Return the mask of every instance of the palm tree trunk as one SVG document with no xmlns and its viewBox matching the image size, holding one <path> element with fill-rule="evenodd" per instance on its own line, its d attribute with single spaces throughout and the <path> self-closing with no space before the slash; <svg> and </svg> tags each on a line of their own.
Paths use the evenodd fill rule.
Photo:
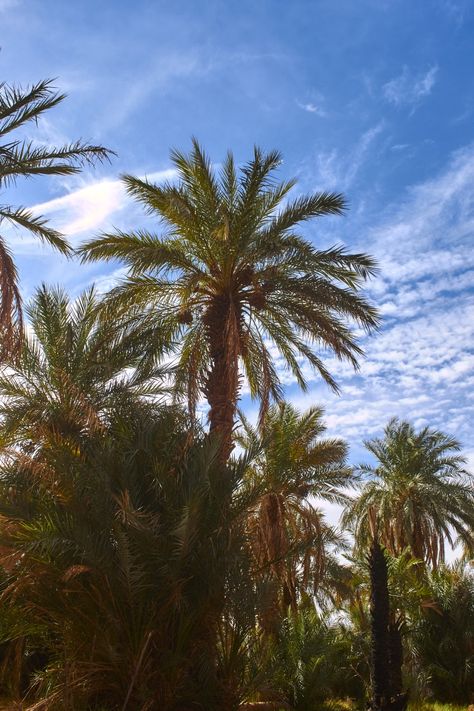
<svg viewBox="0 0 474 711">
<path fill-rule="evenodd" d="M 208 373 L 205 393 L 209 406 L 209 429 L 211 436 L 218 438 L 219 458 L 223 464 L 228 460 L 233 448 L 232 440 L 239 390 L 238 356 L 239 350 L 238 318 L 231 307 L 230 300 L 224 297 L 215 299 L 208 309 L 204 319 L 207 327 L 207 336 L 209 344 L 211 364 Z"/>
<path fill-rule="evenodd" d="M 389 650 L 391 695 L 394 697 L 400 696 L 403 692 L 402 667 L 403 663 L 403 649 L 400 625 L 394 620 L 392 620 L 389 625 Z"/>
<path fill-rule="evenodd" d="M 372 698 L 371 705 L 372 711 L 384 711 L 388 708 L 390 692 L 389 626 L 389 598 L 387 564 L 384 553 L 378 541 L 374 537 L 369 556 L 371 591 L 370 609 L 371 625 L 371 666 Z"/>
</svg>

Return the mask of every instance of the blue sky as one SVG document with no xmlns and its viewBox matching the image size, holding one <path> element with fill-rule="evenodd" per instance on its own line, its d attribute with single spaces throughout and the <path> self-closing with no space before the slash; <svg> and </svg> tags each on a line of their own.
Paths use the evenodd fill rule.
<svg viewBox="0 0 474 711">
<path fill-rule="evenodd" d="M 439 427 L 459 437 L 474 467 L 474 133 L 474 5 L 467 0 L 241 0 L 117 1 L 0 0 L 0 74 L 5 81 L 25 84 L 44 77 L 58 77 L 56 85 L 70 96 L 37 127 L 35 139 L 50 143 L 84 138 L 107 145 L 119 154 L 113 163 L 68 180 L 40 180 L 20 184 L 7 199 L 38 208 L 76 244 L 112 225 L 123 228 L 144 225 L 143 213 L 126 199 L 117 177 L 122 172 L 159 177 L 169 174 L 169 147 L 188 148 L 191 134 L 197 136 L 217 164 L 231 147 L 239 161 L 248 159 L 254 144 L 283 151 L 282 177 L 298 176 L 298 191 L 336 190 L 345 192 L 351 208 L 345 218 L 325 218 L 307 227 L 306 235 L 322 248 L 341 241 L 351 249 L 368 251 L 378 258 L 381 271 L 369 290 L 385 318 L 381 333 L 364 341 L 367 356 L 358 375 L 328 356 L 327 360 L 342 388 L 338 398 L 315 378 L 304 395 L 286 375 L 288 397 L 302 408 L 317 403 L 325 405 L 330 433 L 349 438 L 353 462 L 363 458 L 362 439 L 376 435 L 392 414 Z M 74 294 L 96 279 L 103 287 L 112 282 L 118 267 L 80 266 L 13 234 L 10 238 L 18 258 L 26 297 L 41 280 L 63 284 Z"/>
</svg>

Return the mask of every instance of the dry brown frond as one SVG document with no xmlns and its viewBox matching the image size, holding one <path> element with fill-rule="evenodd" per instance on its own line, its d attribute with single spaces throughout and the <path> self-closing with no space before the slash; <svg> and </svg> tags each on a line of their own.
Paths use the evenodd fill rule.
<svg viewBox="0 0 474 711">
<path fill-rule="evenodd" d="M 3 239 L 0 236 L 0 361 L 12 360 L 18 356 L 21 348 L 23 333 L 23 324 L 20 293 L 18 287 L 18 275 L 13 259 Z"/>
</svg>

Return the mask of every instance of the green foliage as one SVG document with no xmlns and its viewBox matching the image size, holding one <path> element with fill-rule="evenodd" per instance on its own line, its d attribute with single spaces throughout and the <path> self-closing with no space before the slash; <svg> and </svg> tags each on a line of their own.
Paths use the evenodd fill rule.
<svg viewBox="0 0 474 711">
<path fill-rule="evenodd" d="M 133 402 L 145 397 L 158 399 L 166 394 L 164 383 L 166 369 L 159 365 L 145 372 L 134 368 L 141 356 L 141 351 L 122 329 L 119 334 L 113 323 L 100 323 L 97 312 L 99 301 L 93 288 L 86 290 L 73 303 L 62 290 L 41 286 L 27 308 L 29 326 L 19 356 L 16 361 L 0 374 L 0 415 L 2 422 L 0 441 L 3 447 L 14 444 L 31 451 L 53 435 L 73 440 L 86 432 L 100 431 L 105 425 L 109 411 L 117 403 Z"/>
<path fill-rule="evenodd" d="M 17 131 L 30 123 L 36 124 L 43 114 L 63 101 L 66 95 L 56 93 L 50 80 L 44 80 L 26 88 L 12 86 L 4 83 L 0 84 L 0 192 L 15 185 L 18 179 L 41 175 L 70 175 L 80 172 L 83 165 L 106 160 L 111 153 L 100 146 L 89 145 L 81 141 L 57 148 L 27 139 L 17 137 Z M 16 267 L 4 236 L 0 236 L 0 332 L 1 339 L 0 358 L 5 359 L 19 351 L 22 332 L 21 296 L 18 288 Z M 6 223 L 27 231 L 65 254 L 70 254 L 70 249 L 64 237 L 44 219 L 24 207 L 0 204 L 0 226 Z"/>
<path fill-rule="evenodd" d="M 262 492 L 256 507 L 249 515 L 249 524 L 253 539 L 253 548 L 258 570 L 262 570 L 267 577 L 279 582 L 281 601 L 271 603 L 285 613 L 288 606 L 295 610 L 300 596 L 310 590 L 316 595 L 336 566 L 333 551 L 345 544 L 337 531 L 326 523 L 323 513 L 315 504 L 315 498 L 339 502 L 345 499 L 341 490 L 351 478 L 351 470 L 346 464 L 346 445 L 342 440 L 323 438 L 325 427 L 322 421 L 323 411 L 319 408 L 312 408 L 302 414 L 289 404 L 285 403 L 270 408 L 260 428 L 253 428 L 242 413 L 242 427 L 236 441 L 246 449 L 257 447 L 258 453 L 248 470 L 246 478 L 250 485 L 259 487 Z"/>
<path fill-rule="evenodd" d="M 7 547 L 3 562 L 9 569 L 8 591 L 4 603 L 20 613 L 24 623 L 16 635 L 9 627 L 9 640 L 27 637 L 29 646 L 47 647 L 47 664 L 30 679 L 28 698 L 43 697 L 45 708 L 84 709 L 107 700 L 109 709 L 131 708 L 170 709 L 199 697 L 207 709 L 219 708 L 223 698 L 238 700 L 239 680 L 234 679 L 240 662 L 240 680 L 246 680 L 249 670 L 244 653 L 255 625 L 256 589 L 250 578 L 250 561 L 240 521 L 252 494 L 238 491 L 246 462 L 238 462 L 223 479 L 212 450 L 197 441 L 189 446 L 184 419 L 171 409 L 129 404 L 112 412 L 106 432 L 83 436 L 79 444 L 56 438 L 29 460 L 13 457 L 2 468 L 0 509 L 5 521 L 2 544 Z"/>
<path fill-rule="evenodd" d="M 360 465 L 359 472 L 366 478 L 360 492 L 347 509 L 342 524 L 351 528 L 359 545 L 364 546 L 376 532 L 389 552 L 398 556 L 408 547 L 415 558 L 425 561 L 435 567 L 444 561 L 444 550 L 445 540 L 452 544 L 456 541 L 456 536 L 470 548 L 473 544 L 474 498 L 474 478 L 464 468 L 465 459 L 459 454 L 460 446 L 455 439 L 439 431 L 426 427 L 418 432 L 408 423 L 392 419 L 386 427 L 383 439 L 375 439 L 365 443 L 367 448 L 376 459 L 376 465 Z"/>
<path fill-rule="evenodd" d="M 296 711 L 311 711 L 316 708 L 330 708 L 332 700 L 346 697 L 363 698 L 364 688 L 357 668 L 359 661 L 354 658 L 349 639 L 341 633 L 342 629 L 339 625 L 325 621 L 313 608 L 309 607 L 284 620 L 274 644 L 274 678 L 285 701 Z"/>
<path fill-rule="evenodd" d="M 451 702 L 455 704 L 467 704 L 472 701 L 474 694 L 474 577 L 472 571 L 459 566 L 453 569 L 443 568 L 431 574 L 428 581 L 431 594 L 431 604 L 424 608 L 412 632 L 411 642 L 414 656 L 414 676 L 419 685 L 423 680 L 425 689 L 435 699 L 442 702 Z"/>
</svg>

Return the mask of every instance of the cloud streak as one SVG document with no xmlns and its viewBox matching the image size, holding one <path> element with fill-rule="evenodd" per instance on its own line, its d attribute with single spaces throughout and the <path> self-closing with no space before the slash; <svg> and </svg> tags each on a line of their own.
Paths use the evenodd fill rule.
<svg viewBox="0 0 474 711">
<path fill-rule="evenodd" d="M 425 73 L 413 75 L 407 66 L 404 66 L 401 74 L 383 85 L 383 94 L 386 100 L 397 107 L 409 106 L 415 107 L 425 98 L 430 95 L 436 82 L 438 70 L 438 66 L 434 65 L 428 69 Z"/>
</svg>

